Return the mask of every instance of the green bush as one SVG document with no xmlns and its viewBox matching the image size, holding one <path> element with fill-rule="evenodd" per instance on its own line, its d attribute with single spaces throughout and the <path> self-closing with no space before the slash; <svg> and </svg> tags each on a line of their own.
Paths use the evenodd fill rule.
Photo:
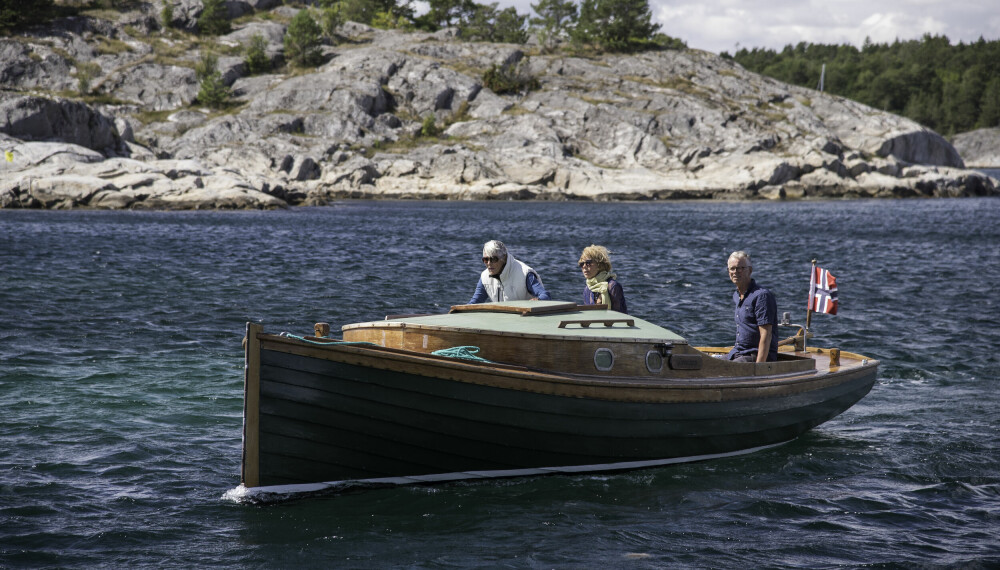
<svg viewBox="0 0 1000 570">
<path fill-rule="evenodd" d="M 204 7 L 202 12 L 199 16 L 197 22 L 199 33 L 206 35 L 222 35 L 231 32 L 231 23 L 228 17 L 228 12 L 224 0 L 204 0 Z"/>
<path fill-rule="evenodd" d="M 229 88 L 223 83 L 221 74 L 217 68 L 217 56 L 211 52 L 205 52 L 196 66 L 196 76 L 199 80 L 199 92 L 197 96 L 198 102 L 212 108 L 220 108 L 225 106 L 231 94 Z"/>
<path fill-rule="evenodd" d="M 528 58 L 526 57 L 516 64 L 492 65 L 483 75 L 483 85 L 498 94 L 511 94 L 531 91 L 539 88 L 540 84 L 537 78 L 530 74 L 528 67 Z"/>
<path fill-rule="evenodd" d="M 102 71 L 98 64 L 91 62 L 87 63 L 78 63 L 76 75 L 78 82 L 79 93 L 84 96 L 90 94 L 91 90 L 91 81 Z"/>
<path fill-rule="evenodd" d="M 439 130 L 436 124 L 435 116 L 433 114 L 429 114 L 423 119 L 420 133 L 422 136 L 429 137 L 437 136 L 439 134 Z"/>
<path fill-rule="evenodd" d="M 258 33 L 253 35 L 247 47 L 244 59 L 246 70 L 249 75 L 254 75 L 264 73 L 270 70 L 271 63 L 266 53 L 267 42 L 262 34 Z"/>
<path fill-rule="evenodd" d="M 163 29 L 167 29 L 173 27 L 173 21 L 174 15 L 172 2 L 166 1 L 161 11 L 161 15 L 162 25 Z"/>
<path fill-rule="evenodd" d="M 372 19 L 371 26 L 380 29 L 394 29 L 411 30 L 413 26 L 409 19 L 404 16 L 394 14 L 388 11 L 378 11 Z"/>
<path fill-rule="evenodd" d="M 285 57 L 295 65 L 311 67 L 317 65 L 322 62 L 322 55 L 319 48 L 321 40 L 322 30 L 307 10 L 302 9 L 292 19 L 287 29 L 284 39 Z"/>
<path fill-rule="evenodd" d="M 656 33 L 650 41 L 661 49 L 668 50 L 682 50 L 687 48 L 686 42 L 678 38 L 675 38 L 662 33 Z"/>
<path fill-rule="evenodd" d="M 345 22 L 339 4 L 339 5 L 320 7 L 320 27 L 323 35 L 332 41 L 335 39 L 337 29 Z"/>
<path fill-rule="evenodd" d="M 350 21 L 369 25 L 378 9 L 378 5 L 370 0 L 339 0 L 337 6 L 343 21 Z"/>
<path fill-rule="evenodd" d="M 426 23 L 432 30 L 457 25 L 470 20 L 480 6 L 472 0 L 427 0 L 428 10 L 421 18 L 422 22 Z M 496 9 L 496 3 L 492 7 Z"/>
<path fill-rule="evenodd" d="M 479 41 L 501 43 L 524 43 L 527 39 L 527 34 L 525 30 L 526 15 L 518 14 L 515 8 L 511 7 L 501 10 L 496 10 L 496 2 L 489 5 L 478 5 L 458 26 L 460 37 L 469 41 Z"/>
<path fill-rule="evenodd" d="M 541 0 L 536 4 L 530 4 L 537 16 L 530 20 L 530 25 L 536 30 L 541 44 L 546 51 L 552 51 L 558 42 L 568 37 L 569 31 L 575 27 L 578 15 L 576 5 L 570 0 Z"/>
<path fill-rule="evenodd" d="M 660 26 L 653 23 L 648 0 L 581 0 L 577 23 L 570 36 L 580 44 L 591 44 L 603 50 L 611 52 L 632 52 L 647 48 Z"/>
</svg>

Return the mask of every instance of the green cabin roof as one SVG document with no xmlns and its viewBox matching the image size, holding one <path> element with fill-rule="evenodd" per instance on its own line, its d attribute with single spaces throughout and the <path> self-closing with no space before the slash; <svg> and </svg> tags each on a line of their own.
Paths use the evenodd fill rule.
<svg viewBox="0 0 1000 570">
<path fill-rule="evenodd" d="M 460 330 L 464 331 L 532 336 L 552 336 L 569 339 L 606 339 L 621 342 L 653 341 L 674 344 L 688 344 L 685 339 L 672 331 L 633 316 L 601 308 L 595 309 L 569 302 L 553 301 L 515 301 L 474 305 L 457 305 L 447 314 L 387 317 L 385 321 L 379 321 L 346 325 L 343 329 L 366 327 L 403 327 Z"/>
</svg>

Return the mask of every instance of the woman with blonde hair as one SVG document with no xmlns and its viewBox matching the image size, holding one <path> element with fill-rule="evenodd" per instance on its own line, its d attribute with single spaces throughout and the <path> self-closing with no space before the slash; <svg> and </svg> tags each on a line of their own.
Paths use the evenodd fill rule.
<svg viewBox="0 0 1000 570">
<path fill-rule="evenodd" d="M 613 273 L 608 249 L 604 246 L 590 245 L 584 249 L 579 259 L 578 264 L 586 281 L 586 286 L 583 292 L 583 304 L 587 305 L 600 304 L 605 304 L 612 310 L 628 314 L 627 305 L 622 286 L 617 280 L 617 276 Z"/>
</svg>

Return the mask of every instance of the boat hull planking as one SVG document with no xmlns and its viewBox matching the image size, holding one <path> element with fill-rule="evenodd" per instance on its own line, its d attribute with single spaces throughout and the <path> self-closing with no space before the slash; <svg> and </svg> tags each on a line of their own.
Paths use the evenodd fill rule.
<svg viewBox="0 0 1000 570">
<path fill-rule="evenodd" d="M 344 344 L 320 346 L 260 333 L 258 325 L 250 325 L 248 331 L 243 480 L 245 487 L 296 485 L 321 482 L 381 480 L 433 481 L 436 474 L 451 474 L 448 478 L 515 475 L 570 470 L 623 469 L 739 453 L 788 441 L 844 411 L 867 394 L 875 381 L 877 362 L 799 373 L 768 379 L 630 379 L 546 373 L 515 366 L 475 363 L 372 346 Z"/>
</svg>

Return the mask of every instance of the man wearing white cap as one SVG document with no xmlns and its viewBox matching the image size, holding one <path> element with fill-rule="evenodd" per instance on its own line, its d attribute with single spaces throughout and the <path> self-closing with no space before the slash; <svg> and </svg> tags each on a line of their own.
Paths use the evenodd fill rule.
<svg viewBox="0 0 1000 570">
<path fill-rule="evenodd" d="M 484 245 L 482 259 L 485 267 L 477 284 L 475 292 L 469 304 L 481 303 L 488 301 L 495 302 L 525 300 L 550 300 L 550 296 L 545 289 L 537 272 L 529 266 L 510 255 L 505 245 L 497 240 L 491 240 Z"/>
</svg>

